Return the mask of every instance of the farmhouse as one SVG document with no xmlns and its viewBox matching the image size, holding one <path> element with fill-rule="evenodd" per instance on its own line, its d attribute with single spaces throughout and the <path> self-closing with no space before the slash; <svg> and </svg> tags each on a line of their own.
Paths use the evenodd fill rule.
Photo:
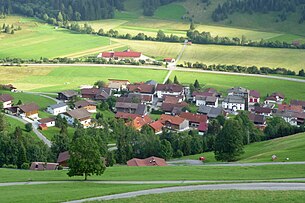
<svg viewBox="0 0 305 203">
<path fill-rule="evenodd" d="M 65 113 L 67 111 L 68 107 L 65 103 L 60 103 L 58 104 L 52 105 L 47 108 L 47 112 L 53 115 L 57 115 L 63 113 Z"/>
<path fill-rule="evenodd" d="M 199 107 L 198 112 L 199 113 L 205 115 L 207 115 L 207 117 L 212 119 L 216 118 L 220 115 L 223 115 L 224 113 L 222 108 L 218 107 L 217 108 L 208 106 L 203 106 L 203 105 Z"/>
<path fill-rule="evenodd" d="M 132 93 L 136 93 L 149 95 L 153 95 L 155 92 L 155 86 L 153 85 L 151 85 L 143 83 L 138 83 L 140 84 L 131 84 L 127 86 L 128 91 Z"/>
<path fill-rule="evenodd" d="M 172 116 L 163 114 L 160 118 L 160 122 L 166 127 L 172 130 L 180 131 L 184 131 L 189 129 L 189 121 L 186 119 L 182 118 L 178 116 Z"/>
<path fill-rule="evenodd" d="M 41 127 L 54 127 L 55 125 L 55 118 L 42 118 L 44 119 L 40 119 L 38 122 L 40 126 L 41 124 Z"/>
<path fill-rule="evenodd" d="M 254 90 L 250 90 L 249 93 L 248 101 L 249 105 L 253 105 L 257 103 L 260 103 L 260 93 L 258 91 Z"/>
<path fill-rule="evenodd" d="M 266 120 L 264 115 L 259 115 L 251 113 L 250 113 L 248 117 L 249 117 L 250 120 L 254 123 L 257 128 L 258 126 L 258 128 L 263 130 L 265 128 L 267 124 L 266 125 Z"/>
<path fill-rule="evenodd" d="M 121 112 L 117 112 L 115 116 L 115 118 L 120 119 L 122 119 L 126 121 L 128 120 L 132 120 L 139 116 L 140 116 L 140 115 L 128 113 Z"/>
<path fill-rule="evenodd" d="M 167 63 L 175 63 L 175 59 L 173 58 L 164 58 L 163 61 Z"/>
<path fill-rule="evenodd" d="M 127 166 L 167 166 L 167 164 L 164 159 L 152 156 L 153 157 L 145 158 L 147 159 L 142 159 L 134 158 L 128 161 L 127 162 Z"/>
<path fill-rule="evenodd" d="M 78 95 L 78 93 L 76 91 L 72 90 L 66 90 L 68 91 L 59 92 L 58 95 L 57 99 L 64 101 L 74 101 Z"/>
<path fill-rule="evenodd" d="M 116 52 L 112 51 L 108 52 L 103 52 L 101 53 L 96 57 L 101 58 L 108 60 L 120 60 L 131 59 L 135 61 L 144 60 L 148 58 L 144 56 L 143 56 L 141 52 L 135 52 L 128 49 L 122 52 Z"/>
<path fill-rule="evenodd" d="M 158 84 L 156 88 L 157 97 L 160 99 L 165 95 L 167 95 L 180 96 L 178 95 L 184 96 L 184 90 L 183 86 L 175 84 Z"/>
<path fill-rule="evenodd" d="M 34 103 L 30 103 L 30 104 L 21 105 L 17 107 L 17 115 L 21 117 L 27 117 L 33 119 L 37 119 L 38 117 L 39 106 L 38 105 Z"/>
<path fill-rule="evenodd" d="M 302 113 L 303 111 L 303 110 L 302 106 L 298 105 L 293 105 L 289 104 L 291 105 L 285 104 L 278 104 L 278 111 L 290 111 Z"/>
<path fill-rule="evenodd" d="M 265 101 L 266 104 L 271 104 L 269 103 L 277 104 L 275 103 L 280 104 L 284 101 L 285 97 L 283 94 L 279 93 L 272 93 L 271 96 L 268 96 Z"/>
<path fill-rule="evenodd" d="M 74 103 L 75 109 L 78 109 L 83 108 L 87 110 L 88 112 L 92 113 L 96 113 L 97 111 L 96 105 L 95 102 L 85 100 L 82 100 L 78 101 Z"/>
<path fill-rule="evenodd" d="M 116 102 L 115 108 L 116 112 L 121 112 L 135 114 L 141 115 L 145 115 L 147 112 L 147 106 L 144 104 L 133 103 L 121 102 Z"/>
<path fill-rule="evenodd" d="M 218 97 L 212 96 L 204 96 L 198 95 L 195 97 L 196 105 L 197 106 L 201 106 L 201 105 L 213 107 L 218 107 Z"/>
<path fill-rule="evenodd" d="M 127 86 L 131 83 L 127 80 L 123 80 L 109 79 L 108 88 L 112 89 L 110 90 L 118 91 L 127 90 Z"/>
<path fill-rule="evenodd" d="M 222 107 L 223 109 L 232 111 L 245 110 L 245 99 L 243 97 L 237 96 L 230 96 L 230 95 L 226 97 L 222 103 Z"/>
<path fill-rule="evenodd" d="M 149 125 L 153 130 L 155 134 L 159 134 L 162 133 L 164 125 L 160 122 L 162 121 L 157 120 L 159 121 L 156 121 L 152 123 L 149 124 Z"/>
<path fill-rule="evenodd" d="M 183 108 L 187 107 L 189 105 L 185 102 L 180 102 L 182 103 L 162 103 L 161 110 L 166 114 L 174 115 L 178 115 L 182 112 Z"/>
<path fill-rule="evenodd" d="M 199 135 L 203 135 L 207 133 L 208 129 L 208 123 L 201 122 L 203 123 L 200 123 L 197 129 L 198 129 L 198 131 Z"/>
<path fill-rule="evenodd" d="M 272 116 L 272 112 L 273 113 L 271 108 L 261 107 L 256 106 L 253 111 L 254 113 L 258 115 L 262 115 L 268 117 Z"/>
<path fill-rule="evenodd" d="M 0 104 L 2 104 L 2 108 L 4 109 L 11 108 L 13 103 L 14 98 L 10 95 L 8 94 L 3 94 L 1 95 L 0 96 Z"/>
<path fill-rule="evenodd" d="M 274 115 L 282 118 L 291 125 L 296 126 L 297 126 L 298 123 L 297 122 L 296 113 L 291 111 L 277 111 Z"/>
<path fill-rule="evenodd" d="M 112 88 L 98 88 L 94 87 L 92 88 L 87 88 L 81 89 L 81 94 L 82 98 L 90 99 L 95 100 L 102 100 L 102 101 L 106 100 L 110 97 L 112 92 L 111 89 Z"/>
<path fill-rule="evenodd" d="M 233 87 L 235 88 L 228 89 L 228 95 L 231 96 L 237 96 L 247 98 L 249 94 L 249 90 L 246 89 L 242 87 Z"/>
<path fill-rule="evenodd" d="M 58 168 L 58 163 L 54 163 L 40 162 L 32 162 L 30 169 L 31 170 L 41 171 L 48 170 L 57 170 Z"/>
<path fill-rule="evenodd" d="M 134 93 L 129 93 L 127 98 L 128 98 L 127 100 L 125 96 L 125 102 L 127 102 L 129 98 L 129 103 L 130 101 L 133 102 L 137 102 L 137 101 L 143 104 L 152 104 L 153 102 L 153 97 L 154 99 L 153 95 L 140 94 Z M 121 97 L 117 100 L 121 100 L 123 98 Z"/>
<path fill-rule="evenodd" d="M 193 114 L 193 113 L 184 112 L 180 114 L 180 117 L 185 119 L 189 121 L 189 127 L 193 127 L 197 128 L 201 123 L 208 123 L 208 119 L 206 115 Z"/>
<path fill-rule="evenodd" d="M 60 114 L 63 119 L 64 117 L 67 121 L 69 125 L 73 125 L 77 121 L 85 127 L 83 128 L 87 128 L 90 127 L 91 123 L 91 115 L 86 109 L 82 108 L 78 109 L 77 109 L 70 111 L 65 112 L 67 113 Z"/>
<path fill-rule="evenodd" d="M 57 162 L 60 166 L 67 167 L 68 167 L 68 161 L 70 158 L 70 156 L 69 151 L 64 151 L 66 152 L 61 152 L 58 157 Z"/>
</svg>

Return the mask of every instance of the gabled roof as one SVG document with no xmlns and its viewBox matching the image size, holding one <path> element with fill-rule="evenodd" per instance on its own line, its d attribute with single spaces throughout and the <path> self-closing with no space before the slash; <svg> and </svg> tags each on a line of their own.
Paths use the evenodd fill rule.
<svg viewBox="0 0 305 203">
<path fill-rule="evenodd" d="M 46 124 L 50 122 L 54 122 L 55 120 L 55 118 L 42 118 L 44 119 L 40 119 L 39 122 L 39 123 L 44 124 Z"/>
<path fill-rule="evenodd" d="M 247 94 L 248 92 L 249 91 L 245 88 L 241 87 L 233 87 L 235 88 L 228 89 L 228 93 L 232 93 L 243 94 Z"/>
<path fill-rule="evenodd" d="M 31 112 L 33 111 L 37 111 L 39 110 L 39 106 L 37 104 L 33 103 L 31 103 L 27 104 L 18 106 L 19 109 L 25 113 Z"/>
<path fill-rule="evenodd" d="M 154 132 L 156 132 L 157 133 L 162 131 L 162 128 L 165 126 L 160 122 L 162 121 L 157 120 L 159 121 L 156 121 L 152 123 L 149 124 L 150 127 L 153 128 Z"/>
<path fill-rule="evenodd" d="M 127 165 L 130 166 L 167 166 L 167 164 L 164 159 L 152 156 L 153 157 L 150 157 L 145 159 L 141 159 L 135 158 L 128 161 L 127 160 Z"/>
<path fill-rule="evenodd" d="M 285 98 L 285 95 L 281 93 L 277 92 L 273 93 L 272 92 L 271 96 L 275 96 L 276 98 L 276 96 L 283 99 Z"/>
<path fill-rule="evenodd" d="M 48 106 L 52 109 L 55 109 L 65 107 L 67 107 L 67 104 L 65 103 L 59 103 L 57 104 L 52 105 Z"/>
<path fill-rule="evenodd" d="M 112 58 L 116 57 L 125 58 L 137 58 L 141 57 L 142 53 L 140 52 L 136 52 L 128 50 L 129 51 L 119 52 L 104 52 L 102 53 L 102 57 L 107 58 Z"/>
<path fill-rule="evenodd" d="M 255 107 L 254 110 L 254 112 L 260 114 L 260 113 L 264 113 L 267 114 L 272 113 L 272 109 L 271 108 L 259 107 Z"/>
<path fill-rule="evenodd" d="M 189 105 L 185 102 L 180 102 L 182 103 L 162 103 L 161 110 L 162 108 L 162 111 L 167 112 L 171 112 L 174 110 L 172 109 L 178 108 L 182 109 L 183 108 Z"/>
<path fill-rule="evenodd" d="M 199 123 L 207 123 L 208 117 L 207 119 L 207 115 L 203 115 L 195 114 L 187 112 L 183 112 L 180 114 L 180 118 L 181 117 L 190 121 L 190 122 Z"/>
<path fill-rule="evenodd" d="M 281 111 L 290 111 L 299 112 L 303 112 L 303 109 L 301 105 L 293 105 L 283 104 L 279 104 L 278 106 L 278 110 Z"/>
<path fill-rule="evenodd" d="M 266 119 L 265 118 L 263 115 L 251 114 L 248 115 L 248 116 L 250 120 L 256 124 L 265 124 Z"/>
<path fill-rule="evenodd" d="M 82 108 L 90 106 L 95 106 L 97 105 L 92 102 L 90 102 L 86 100 L 81 100 L 76 102 L 75 101 L 74 106 L 77 108 Z"/>
<path fill-rule="evenodd" d="M 148 124 L 152 122 L 151 118 L 149 116 L 145 115 L 146 116 L 138 116 L 134 119 L 128 124 L 131 125 L 133 127 L 137 130 L 141 130 L 141 129 L 143 126 Z"/>
<path fill-rule="evenodd" d="M 130 92 L 137 92 L 142 93 L 153 94 L 155 91 L 155 87 L 154 85 L 144 84 L 131 84 L 133 85 L 128 85 L 128 87 L 127 87 Z"/>
<path fill-rule="evenodd" d="M 256 98 L 260 98 L 260 93 L 258 91 L 254 90 L 250 90 L 249 95 Z"/>
<path fill-rule="evenodd" d="M 161 115 L 160 119 L 159 119 L 162 124 L 166 124 L 166 122 L 168 122 L 175 125 L 179 125 L 182 124 L 186 120 L 188 120 L 178 116 L 173 116 L 162 114 L 164 115 Z"/>
<path fill-rule="evenodd" d="M 220 115 L 221 115 L 223 111 L 222 108 L 218 107 L 217 108 L 213 107 L 212 107 L 201 105 L 199 108 L 198 112 L 201 113 L 205 114 L 210 118 L 215 118 Z"/>
<path fill-rule="evenodd" d="M 14 99 L 11 95 L 7 94 L 4 94 L 0 95 L 0 102 L 6 102 L 14 100 Z"/>
<path fill-rule="evenodd" d="M 235 103 L 244 104 L 245 103 L 245 99 L 243 97 L 235 96 L 229 96 L 231 95 L 227 96 L 224 100 L 224 102 L 229 103 Z"/>
<path fill-rule="evenodd" d="M 303 107 L 304 109 L 305 105 L 305 101 L 299 100 L 291 100 L 290 104 L 293 105 L 299 105 Z"/>
<path fill-rule="evenodd" d="M 81 89 L 81 94 L 84 95 L 94 95 L 94 96 L 100 93 L 101 92 L 99 88 L 92 87 L 94 88 L 89 88 Z"/>
<path fill-rule="evenodd" d="M 205 123 L 203 122 L 199 124 L 198 129 L 199 132 L 207 132 L 208 130 L 208 123 Z"/>
<path fill-rule="evenodd" d="M 58 157 L 57 162 L 57 163 L 61 163 L 69 160 L 70 158 L 70 156 L 69 151 L 64 151 L 66 152 L 61 152 Z"/>
<path fill-rule="evenodd" d="M 67 90 L 59 93 L 62 94 L 68 98 L 71 97 L 79 95 L 78 94 L 76 91 L 72 90 Z"/>
<path fill-rule="evenodd" d="M 87 110 L 83 108 L 78 108 L 80 109 L 76 109 L 71 111 L 66 112 L 65 114 L 75 119 L 82 120 L 80 119 L 90 118 L 91 116 L 91 115 Z"/>
<path fill-rule="evenodd" d="M 175 84 L 158 84 L 156 88 L 156 91 L 160 91 L 173 92 L 182 92 L 183 90 L 183 86 Z"/>
<path fill-rule="evenodd" d="M 139 116 L 140 115 L 134 114 L 121 112 L 117 112 L 115 116 L 116 118 L 121 119 L 127 120 L 128 119 L 132 119 L 132 120 Z"/>
</svg>

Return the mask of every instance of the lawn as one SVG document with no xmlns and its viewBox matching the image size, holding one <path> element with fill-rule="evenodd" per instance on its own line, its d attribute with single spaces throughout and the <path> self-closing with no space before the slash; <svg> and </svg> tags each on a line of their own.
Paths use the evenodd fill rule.
<svg viewBox="0 0 305 203">
<path fill-rule="evenodd" d="M 40 132 L 49 140 L 53 140 L 52 139 L 54 136 L 55 135 L 60 133 L 60 129 L 56 127 L 51 127 L 46 130 Z M 70 127 L 69 126 L 67 130 L 68 132 L 68 136 L 72 138 L 74 134 L 75 130 L 74 128 Z"/>
<path fill-rule="evenodd" d="M 95 176 L 89 177 L 89 180 L 111 180 L 126 181 L 131 180 L 136 181 L 144 180 L 142 181 L 173 180 L 266 180 L 286 178 L 305 178 L 304 169 L 305 171 L 305 165 L 269 165 L 265 166 L 247 166 L 239 167 L 232 166 L 228 167 L 224 166 L 179 166 L 157 167 L 139 167 L 117 166 L 108 168 L 102 176 Z M 20 170 L 0 169 L 0 175 L 1 177 L 0 182 L 7 182 L 36 181 L 77 180 L 83 180 L 83 177 L 76 177 L 70 178 L 66 175 L 67 171 L 34 171 Z"/>
<path fill-rule="evenodd" d="M 291 161 L 305 161 L 304 153 L 305 141 L 305 133 L 301 134 L 298 134 L 282 138 L 275 139 L 267 141 L 255 143 L 249 145 L 244 148 L 245 152 L 240 158 L 239 162 L 270 162 L 272 155 L 275 155 L 279 158 L 275 161 L 283 162 L 287 157 Z M 207 162 L 216 162 L 213 152 L 210 152 L 201 154 L 188 156 L 183 157 L 183 159 L 191 159 L 198 160 L 198 158 L 202 156 L 206 157 Z"/>
<path fill-rule="evenodd" d="M 181 59 L 178 63 L 184 63 L 184 61 L 196 63 L 194 62 L 201 62 L 209 65 L 212 64 L 218 64 L 237 65 L 250 66 L 254 65 L 258 67 L 265 67 L 278 68 L 276 67 L 288 68 L 297 71 L 305 67 L 305 61 L 302 59 L 305 58 L 305 50 L 287 49 L 264 48 L 250 47 L 231 46 L 209 45 L 193 45 L 187 47 Z"/>
<path fill-rule="evenodd" d="M 162 19 L 172 19 L 174 20 L 181 19 L 182 16 L 186 14 L 186 8 L 178 4 L 170 4 L 159 7 L 155 12 L 154 17 Z"/>
<path fill-rule="evenodd" d="M 7 116 L 4 117 L 7 125 L 8 125 L 9 133 L 13 133 L 15 131 L 16 127 L 20 127 L 22 129 L 23 135 L 27 136 L 31 136 L 32 137 L 36 140 L 38 141 L 39 140 L 35 133 L 33 131 L 29 132 L 27 132 L 25 128 L 25 124 L 23 124 L 23 123 L 19 121 L 14 119 Z"/>
<path fill-rule="evenodd" d="M 76 200 L 80 199 L 114 194 L 155 188 L 166 186 L 164 185 L 120 185 L 102 184 L 92 183 L 79 182 L 75 183 L 52 184 L 40 185 L 33 185 L 17 186 L 1 187 L 0 194 L 0 202 L 37 202 L 38 199 L 40 203 L 41 202 L 63 202 L 71 200 Z"/>
<path fill-rule="evenodd" d="M 300 203 L 304 202 L 305 195 L 305 191 L 245 191 L 228 190 L 224 191 L 202 191 L 180 192 L 174 193 L 158 194 L 141 196 L 133 198 L 113 200 L 107 201 L 107 203 L 151 203 L 160 202 L 179 203 L 192 202 L 211 203 L 209 202 L 218 203 L 224 203 L 222 202 L 231 203 L 242 203 L 246 202 L 257 203 L 267 202 L 280 203 L 284 203 L 291 202 Z"/>
<path fill-rule="evenodd" d="M 193 83 L 195 79 L 198 79 L 199 83 L 205 87 L 211 87 L 215 88 L 222 93 L 226 94 L 226 90 L 232 87 L 237 86 L 241 86 L 249 89 L 253 89 L 257 90 L 261 93 L 261 97 L 266 97 L 266 95 L 275 92 L 282 92 L 286 97 L 286 101 L 290 101 L 292 99 L 305 99 L 305 84 L 296 82 L 265 78 L 246 76 L 227 75 L 208 73 L 198 73 L 186 72 L 174 71 L 171 76 L 172 81 L 175 75 L 176 75 L 180 83 L 186 84 Z"/>
</svg>

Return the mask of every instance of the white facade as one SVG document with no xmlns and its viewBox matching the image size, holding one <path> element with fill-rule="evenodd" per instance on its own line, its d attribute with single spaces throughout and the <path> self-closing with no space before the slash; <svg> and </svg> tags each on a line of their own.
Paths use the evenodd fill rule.
<svg viewBox="0 0 305 203">
<path fill-rule="evenodd" d="M 163 95 L 166 95 L 179 96 L 183 95 L 183 92 L 172 92 L 160 91 L 155 92 L 157 93 L 157 97 L 160 99 L 162 99 Z"/>
<path fill-rule="evenodd" d="M 237 103 L 232 103 L 222 102 L 222 108 L 229 110 L 236 111 L 241 110 L 245 110 L 245 104 Z"/>
<path fill-rule="evenodd" d="M 3 107 L 4 108 L 8 108 L 12 107 L 12 101 L 6 101 L 8 102 L 4 102 L 2 103 Z"/>
<path fill-rule="evenodd" d="M 68 121 L 66 122 L 70 125 L 73 125 L 75 123 L 75 119 L 69 116 L 64 114 L 60 114 L 62 118 L 64 118 Z M 81 124 L 85 127 L 83 128 L 87 128 L 91 126 L 91 118 L 89 118 L 89 119 L 81 121 L 79 121 L 80 123 Z"/>
<path fill-rule="evenodd" d="M 196 102 L 196 106 L 202 106 L 200 105 L 206 106 L 213 107 L 217 108 L 219 104 L 219 99 L 217 98 L 215 103 L 213 105 L 206 102 L 206 100 L 201 99 L 197 99 Z"/>
<path fill-rule="evenodd" d="M 57 107 L 50 106 L 47 108 L 47 112 L 53 115 L 56 115 L 67 112 L 68 107 L 66 104 L 65 106 Z"/>
</svg>

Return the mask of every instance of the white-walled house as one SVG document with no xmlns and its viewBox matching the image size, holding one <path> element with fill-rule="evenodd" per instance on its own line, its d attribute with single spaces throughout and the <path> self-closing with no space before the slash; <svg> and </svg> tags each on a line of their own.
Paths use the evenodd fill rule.
<svg viewBox="0 0 305 203">
<path fill-rule="evenodd" d="M 74 110 L 68 111 L 62 114 L 61 115 L 60 113 L 61 117 L 66 119 L 68 124 L 71 125 L 72 125 L 77 121 L 85 127 L 83 128 L 87 128 L 91 126 L 91 115 L 86 109 L 82 108 L 78 109 L 76 109 Z"/>
<path fill-rule="evenodd" d="M 219 101 L 218 97 L 212 96 L 201 96 L 199 95 L 195 97 L 196 105 L 196 106 L 200 106 L 203 105 L 205 106 L 216 107 L 214 108 L 218 107 L 218 99 Z"/>
<path fill-rule="evenodd" d="M 158 98 L 161 99 L 165 95 L 179 96 L 180 95 L 184 96 L 184 90 L 183 86 L 175 84 L 158 84 L 156 88 L 156 93 Z"/>
<path fill-rule="evenodd" d="M 52 105 L 47 108 L 47 112 L 53 115 L 56 115 L 67 112 L 68 107 L 66 103 L 60 103 L 58 104 Z"/>
<path fill-rule="evenodd" d="M 230 96 L 226 97 L 222 103 L 222 107 L 223 109 L 232 111 L 245 110 L 245 99 L 243 97 L 237 96 L 232 96 L 228 95 Z"/>
<path fill-rule="evenodd" d="M 39 125 L 45 125 L 47 127 L 54 127 L 55 125 L 55 118 L 45 118 L 41 119 L 37 122 L 39 122 Z"/>
<path fill-rule="evenodd" d="M 3 109 L 10 108 L 12 107 L 13 99 L 14 99 L 11 95 L 7 94 L 4 94 L 0 95 L 0 103 L 2 103 L 2 105 Z"/>
</svg>

